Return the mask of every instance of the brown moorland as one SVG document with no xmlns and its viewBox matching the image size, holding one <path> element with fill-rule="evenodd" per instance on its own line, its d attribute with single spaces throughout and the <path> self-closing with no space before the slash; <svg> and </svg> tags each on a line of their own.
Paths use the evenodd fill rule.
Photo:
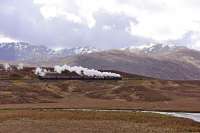
<svg viewBox="0 0 200 133">
<path fill-rule="evenodd" d="M 200 132 L 200 124 L 195 122 L 191 120 L 161 115 L 149 113 L 133 112 L 93 112 L 71 111 L 58 111 L 53 110 L 39 111 L 38 110 L 32 111 L 22 110 L 18 111 L 14 110 L 5 110 L 0 112 L 0 133 L 6 133 L 4 132 L 15 133 L 36 133 L 34 132 L 41 133 L 53 133 L 57 132 L 62 133 L 68 132 L 75 133 L 126 133 L 134 132 L 145 133 L 177 133 Z"/>
<path fill-rule="evenodd" d="M 39 80 L 33 73 L 33 68 L 26 68 L 22 70 L 13 70 L 8 72 L 0 71 L 0 108 L 31 108 L 50 108 L 85 108 L 118 109 L 152 110 L 169 111 L 177 111 L 200 112 L 200 108 L 199 104 L 200 98 L 200 81 L 177 81 L 161 80 L 137 75 L 129 74 L 121 72 L 113 71 L 119 73 L 123 76 L 123 80 Z"/>
<path fill-rule="evenodd" d="M 123 80 L 40 80 L 32 73 L 32 68 L 19 71 L 3 72 L 0 71 L 4 77 L 0 77 L 0 133 L 8 132 L 13 133 L 30 133 L 34 132 L 49 133 L 59 132 L 86 133 L 94 132 L 125 133 L 134 132 L 151 133 L 170 132 L 174 133 L 179 132 L 200 132 L 200 125 L 192 120 L 172 117 L 150 113 L 130 112 L 101 112 L 91 111 L 87 112 L 81 111 L 77 111 L 61 110 L 67 108 L 84 109 L 88 108 L 93 109 L 121 109 L 144 110 L 171 111 L 200 112 L 200 108 L 199 104 L 200 98 L 200 81 L 174 81 L 154 79 L 152 78 L 129 74 L 120 72 L 123 77 Z"/>
</svg>

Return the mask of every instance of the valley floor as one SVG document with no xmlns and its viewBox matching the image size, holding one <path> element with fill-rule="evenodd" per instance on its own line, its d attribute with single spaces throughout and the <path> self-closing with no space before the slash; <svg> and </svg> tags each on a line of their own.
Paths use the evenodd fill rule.
<svg viewBox="0 0 200 133">
<path fill-rule="evenodd" d="M 174 112 L 178 111 L 185 112 L 200 112 L 200 108 L 199 104 L 200 98 L 200 81 L 173 81 L 151 80 L 139 80 L 125 79 L 120 81 L 68 81 L 70 80 L 62 81 L 51 81 L 29 80 L 0 80 L 0 109 L 23 108 L 74 108 L 115 109 L 125 109 L 157 111 L 170 111 Z"/>
<path fill-rule="evenodd" d="M 72 133 L 128 133 L 132 132 L 145 133 L 175 133 L 200 132 L 200 124 L 188 119 L 177 118 L 168 116 L 150 113 L 132 112 L 103 112 L 85 111 L 87 112 L 81 111 L 74 111 L 52 110 L 32 110 L 32 111 L 24 109 L 25 110 L 0 110 L 0 133 L 6 133 L 4 132 L 15 133 L 56 133 L 54 132 L 65 133 L 69 132 Z"/>
<path fill-rule="evenodd" d="M 113 81 L 101 81 L 59 80 L 43 81 L 35 79 L 31 80 L 0 80 L 0 133 L 53 133 L 57 132 L 62 133 L 68 132 L 75 133 L 127 133 L 133 132 L 150 133 L 175 133 L 200 132 L 200 124 L 189 119 L 177 118 L 169 116 L 149 113 L 135 112 L 112 112 L 108 111 L 104 112 L 73 110 L 64 110 L 65 108 L 84 109 L 121 109 L 155 111 L 170 111 L 174 112 L 178 111 L 187 112 L 200 112 L 200 108 L 199 104 L 200 98 L 200 81 L 165 81 L 153 79 L 134 79 L 128 78 L 123 80 Z"/>
</svg>

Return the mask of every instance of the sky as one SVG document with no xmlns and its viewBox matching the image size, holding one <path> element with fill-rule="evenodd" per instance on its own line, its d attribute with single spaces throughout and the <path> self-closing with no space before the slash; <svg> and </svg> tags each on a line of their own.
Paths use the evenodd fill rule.
<svg viewBox="0 0 200 133">
<path fill-rule="evenodd" d="M 60 48 L 69 48 L 79 46 L 90 46 L 103 49 L 118 48 L 148 44 L 151 42 L 160 42 L 158 43 L 168 42 L 190 47 L 191 48 L 200 50 L 200 0 L 98 0 L 100 1 L 94 0 L 0 0 L 0 42 L 24 41 L 36 45 L 44 45 L 48 47 L 57 49 Z"/>
</svg>

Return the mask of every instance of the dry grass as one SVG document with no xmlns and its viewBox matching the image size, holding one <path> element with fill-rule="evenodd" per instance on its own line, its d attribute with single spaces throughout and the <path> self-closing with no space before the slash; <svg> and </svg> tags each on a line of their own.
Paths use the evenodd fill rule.
<svg viewBox="0 0 200 133">
<path fill-rule="evenodd" d="M 42 133 L 51 133 L 57 132 L 62 133 L 66 132 L 81 133 L 103 133 L 101 132 L 110 133 L 128 133 L 132 132 L 147 133 L 158 133 L 163 132 L 163 133 L 167 132 L 174 133 L 200 132 L 200 124 L 193 121 L 192 120 L 177 118 L 161 115 L 149 113 L 141 113 L 137 112 L 133 113 L 117 112 L 92 112 L 70 111 L 57 111 L 53 110 L 49 111 L 50 110 L 42 111 L 31 111 L 23 110 L 19 111 L 13 110 L 5 110 L 0 112 L 0 129 L 1 129 L 0 133 L 7 132 L 14 133 L 18 132 L 23 133 L 31 133 L 35 132 Z M 12 126 L 12 128 L 9 127 Z"/>
<path fill-rule="evenodd" d="M 0 110 L 0 133 L 64 133 L 68 132 L 73 133 L 130 133 L 134 132 L 138 133 L 177 133 L 200 132 L 200 124 L 191 120 L 171 117 L 167 116 L 149 113 L 99 112 L 64 111 L 47 109 L 48 110 L 31 110 L 31 108 L 95 108 L 108 109 L 115 108 L 128 109 L 159 110 L 200 111 L 199 101 L 200 99 L 200 82 L 196 81 L 164 81 L 139 77 L 132 78 L 130 75 L 120 81 L 71 81 L 67 80 L 57 81 L 42 81 L 32 78 L 32 75 L 27 75 L 31 77 L 18 80 L 0 80 L 0 109 L 5 108 L 9 110 Z M 24 108 L 24 110 L 16 110 L 13 108 L 20 109 Z"/>
<path fill-rule="evenodd" d="M 129 108 L 149 110 L 159 110 L 196 111 L 200 111 L 199 101 L 200 99 L 200 83 L 197 81 L 172 81 L 150 80 L 143 79 L 138 80 L 132 79 L 116 81 L 71 81 L 67 80 L 57 81 L 51 81 L 29 80 L 0 80 L 0 103 L 2 106 L 6 106 L 9 104 L 27 104 L 49 103 L 56 103 L 51 105 L 51 107 L 60 106 L 68 108 Z M 40 107 L 46 106 L 45 104 Z"/>
<path fill-rule="evenodd" d="M 28 106 L 30 107 L 40 103 L 44 103 L 39 107 L 50 106 L 49 103 L 52 103 L 50 107 L 54 107 L 79 108 L 128 108 L 148 110 L 163 110 L 192 111 L 196 111 L 200 112 L 199 100 L 200 100 L 200 81 L 168 81 L 158 80 L 136 75 L 121 73 L 123 76 L 123 80 L 115 81 L 95 81 L 67 80 L 60 80 L 42 81 L 38 80 L 32 72 L 33 68 L 26 68 L 21 71 L 12 71 L 10 72 L 0 71 L 0 79 L 7 76 L 7 80 L 0 80 L 0 107 L 10 106 L 8 104 L 24 104 L 22 106 Z M 16 74 L 23 76 L 25 76 L 21 78 L 17 78 Z M 11 108 L 19 105 L 12 106 L 10 105 Z M 28 104 L 34 104 L 34 105 L 26 105 Z"/>
</svg>

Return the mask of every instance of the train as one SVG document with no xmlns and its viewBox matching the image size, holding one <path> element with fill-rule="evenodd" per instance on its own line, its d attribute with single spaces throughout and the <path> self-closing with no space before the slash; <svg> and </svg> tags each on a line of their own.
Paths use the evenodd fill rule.
<svg viewBox="0 0 200 133">
<path fill-rule="evenodd" d="M 37 77 L 41 80 L 122 80 L 122 77 L 102 77 L 92 76 L 94 77 L 83 75 L 81 76 L 73 72 L 67 72 L 59 74 L 60 73 L 52 72 L 48 72 L 43 76 L 39 76 Z"/>
</svg>

